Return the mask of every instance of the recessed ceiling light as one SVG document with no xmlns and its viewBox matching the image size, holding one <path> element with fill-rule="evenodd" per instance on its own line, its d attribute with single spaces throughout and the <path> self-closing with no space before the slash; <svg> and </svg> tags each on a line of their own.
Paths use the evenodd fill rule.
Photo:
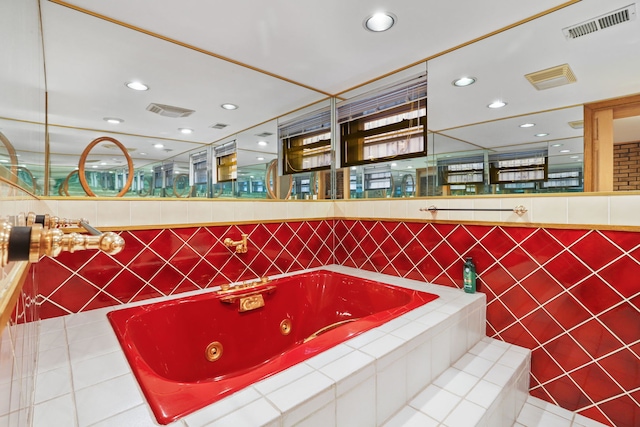
<svg viewBox="0 0 640 427">
<path fill-rule="evenodd" d="M 397 20 L 397 17 L 391 13 L 387 12 L 379 12 L 370 16 L 364 20 L 363 24 L 366 29 L 373 32 L 383 32 L 389 29 L 394 25 Z"/>
<path fill-rule="evenodd" d="M 413 168 L 410 164 L 409 166 L 408 164 L 407 169 L 412 169 Z"/>
<path fill-rule="evenodd" d="M 497 100 L 486 106 L 489 108 L 494 109 L 501 108 L 507 105 L 507 103 L 503 101 L 499 100 Z"/>
<path fill-rule="evenodd" d="M 138 154 L 143 155 L 147 155 L 147 153 L 145 152 L 141 152 Z"/>
<path fill-rule="evenodd" d="M 577 159 L 580 157 L 578 156 L 571 156 L 569 158 L 573 159 Z"/>
<path fill-rule="evenodd" d="M 397 163 L 393 162 L 395 163 L 391 163 L 392 168 L 393 167 L 397 166 Z"/>
<path fill-rule="evenodd" d="M 98 168 L 98 166 L 97 165 L 93 165 L 92 168 Z"/>
<path fill-rule="evenodd" d="M 154 143 L 154 148 L 155 148 L 159 149 L 164 148 L 164 145 L 159 143 L 155 144 Z"/>
<path fill-rule="evenodd" d="M 131 89 L 138 91 L 145 91 L 149 89 L 149 86 L 138 81 L 134 81 L 126 83 L 126 86 Z"/>
<path fill-rule="evenodd" d="M 257 157 L 256 159 L 260 161 L 263 161 L 264 159 L 264 157 Z"/>
<path fill-rule="evenodd" d="M 534 136 L 539 137 L 544 137 L 550 135 L 547 133 L 537 133 L 539 134 L 535 134 Z M 562 146 L 560 145 L 551 145 L 554 146 Z"/>
<path fill-rule="evenodd" d="M 351 170 L 357 170 L 357 167 L 355 166 L 353 166 L 352 165 Z M 5 161 L 6 163 L 6 160 Z"/>
<path fill-rule="evenodd" d="M 0 162 L 3 163 L 7 163 L 10 161 L 6 159 L 0 159 Z"/>
<path fill-rule="evenodd" d="M 105 162 L 100 162 L 100 165 L 104 166 L 108 164 Z"/>
<path fill-rule="evenodd" d="M 267 141 L 260 140 L 262 141 L 258 141 L 257 144 L 261 146 L 265 146 L 269 144 L 268 143 Z"/>
<path fill-rule="evenodd" d="M 558 143 L 554 144 L 552 144 L 551 147 L 559 147 L 563 145 L 564 144 Z"/>
<path fill-rule="evenodd" d="M 521 128 L 527 128 L 535 126 L 535 124 L 533 123 L 525 123 L 518 126 Z"/>
<path fill-rule="evenodd" d="M 559 151 L 561 152 L 559 153 L 568 153 L 571 151 L 568 149 L 564 149 Z"/>
<path fill-rule="evenodd" d="M 185 134 L 189 134 L 193 133 L 193 130 L 189 128 L 180 128 L 178 129 L 181 133 Z"/>
<path fill-rule="evenodd" d="M 221 105 L 222 108 L 228 110 L 233 110 L 238 109 L 238 106 L 234 104 L 229 103 L 225 103 Z"/>
<path fill-rule="evenodd" d="M 453 81 L 452 84 L 457 87 L 463 87 L 468 86 L 476 82 L 476 78 L 474 77 L 463 77 Z"/>
<path fill-rule="evenodd" d="M 119 118 L 110 117 L 106 117 L 102 119 L 106 121 L 109 123 L 114 124 L 118 124 L 124 122 L 124 120 Z"/>
</svg>

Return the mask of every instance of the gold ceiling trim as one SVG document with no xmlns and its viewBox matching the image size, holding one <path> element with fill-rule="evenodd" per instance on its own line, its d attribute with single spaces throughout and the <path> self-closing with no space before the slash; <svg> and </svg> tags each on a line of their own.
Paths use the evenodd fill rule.
<svg viewBox="0 0 640 427">
<path fill-rule="evenodd" d="M 206 50 L 171 38 L 109 17 L 71 4 L 61 0 L 49 0 L 53 3 L 94 17 L 147 35 L 206 55 L 249 69 L 283 81 L 330 97 L 332 95 L 324 91 L 270 72 L 224 56 Z"/>
</svg>

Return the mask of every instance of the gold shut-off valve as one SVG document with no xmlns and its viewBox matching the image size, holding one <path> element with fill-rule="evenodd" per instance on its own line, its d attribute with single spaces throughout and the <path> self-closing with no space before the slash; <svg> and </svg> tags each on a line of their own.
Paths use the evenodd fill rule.
<svg viewBox="0 0 640 427">
<path fill-rule="evenodd" d="M 41 257 L 46 256 L 56 257 L 62 252 L 73 252 L 81 250 L 101 250 L 110 255 L 114 255 L 122 251 L 125 245 L 124 238 L 113 232 L 106 232 L 95 235 L 91 235 L 76 233 L 64 233 L 60 228 L 45 228 L 41 223 L 35 223 L 30 226 L 14 226 L 5 221 L 0 224 L 0 266 L 4 267 L 9 261 L 22 261 L 37 262 Z"/>
</svg>

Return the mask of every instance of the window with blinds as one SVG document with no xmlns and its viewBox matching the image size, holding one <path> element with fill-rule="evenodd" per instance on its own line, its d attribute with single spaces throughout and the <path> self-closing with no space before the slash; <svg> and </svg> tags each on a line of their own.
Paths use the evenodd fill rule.
<svg viewBox="0 0 640 427">
<path fill-rule="evenodd" d="M 498 184 L 516 182 L 523 182 L 546 181 L 548 177 L 548 156 L 546 148 L 545 150 L 511 153 L 500 153 L 489 155 L 490 173 L 490 184 Z"/>
<path fill-rule="evenodd" d="M 237 177 L 237 166 L 236 143 L 237 142 L 233 141 L 214 148 L 214 152 L 216 161 L 216 172 L 217 182 L 222 182 L 235 180 Z"/>
<path fill-rule="evenodd" d="M 425 156 L 427 152 L 425 143 L 427 131 L 426 118 L 427 82 L 426 75 L 421 75 L 392 86 L 377 90 L 375 93 L 369 93 L 345 102 L 338 107 L 338 122 L 340 126 L 340 132 L 342 156 L 342 167 L 381 162 L 390 160 Z"/>
<path fill-rule="evenodd" d="M 279 125 L 278 133 L 282 144 L 283 162 L 283 174 L 293 174 L 301 172 L 331 169 L 331 127 L 330 110 L 327 108 Z"/>
</svg>

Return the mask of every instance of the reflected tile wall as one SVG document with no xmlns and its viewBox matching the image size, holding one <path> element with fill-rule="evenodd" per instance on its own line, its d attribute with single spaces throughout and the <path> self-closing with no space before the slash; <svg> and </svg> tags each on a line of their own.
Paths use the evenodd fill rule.
<svg viewBox="0 0 640 427">
<path fill-rule="evenodd" d="M 38 318 L 38 307 L 35 301 L 37 292 L 36 281 L 31 277 L 27 281 L 18 297 L 16 306 L 2 332 L 0 338 L 0 426 L 13 427 L 19 427 L 30 425 L 35 384 L 36 356 L 37 352 L 39 322 L 35 322 Z M 0 181 L 0 219 L 18 215 L 30 211 L 42 212 L 43 204 L 28 194 L 5 183 Z M 0 294 L 8 286 L 12 270 L 18 264 L 11 262 L 0 270 Z"/>
<path fill-rule="evenodd" d="M 487 335 L 532 349 L 531 394 L 610 425 L 621 426 L 640 425 L 640 252 L 640 233 L 634 232 L 448 224 L 387 220 L 326 220 L 131 231 L 122 233 L 127 243 L 125 251 L 113 257 L 95 252 L 63 254 L 56 259 L 46 258 L 32 267 L 39 284 L 38 301 L 44 318 L 215 286 L 220 284 L 293 271 L 334 263 L 448 286 L 461 287 L 463 258 L 471 255 L 477 264 L 479 291 L 487 294 Z M 249 253 L 235 254 L 221 243 L 225 237 L 239 238 L 240 232 L 249 232 Z"/>
</svg>

